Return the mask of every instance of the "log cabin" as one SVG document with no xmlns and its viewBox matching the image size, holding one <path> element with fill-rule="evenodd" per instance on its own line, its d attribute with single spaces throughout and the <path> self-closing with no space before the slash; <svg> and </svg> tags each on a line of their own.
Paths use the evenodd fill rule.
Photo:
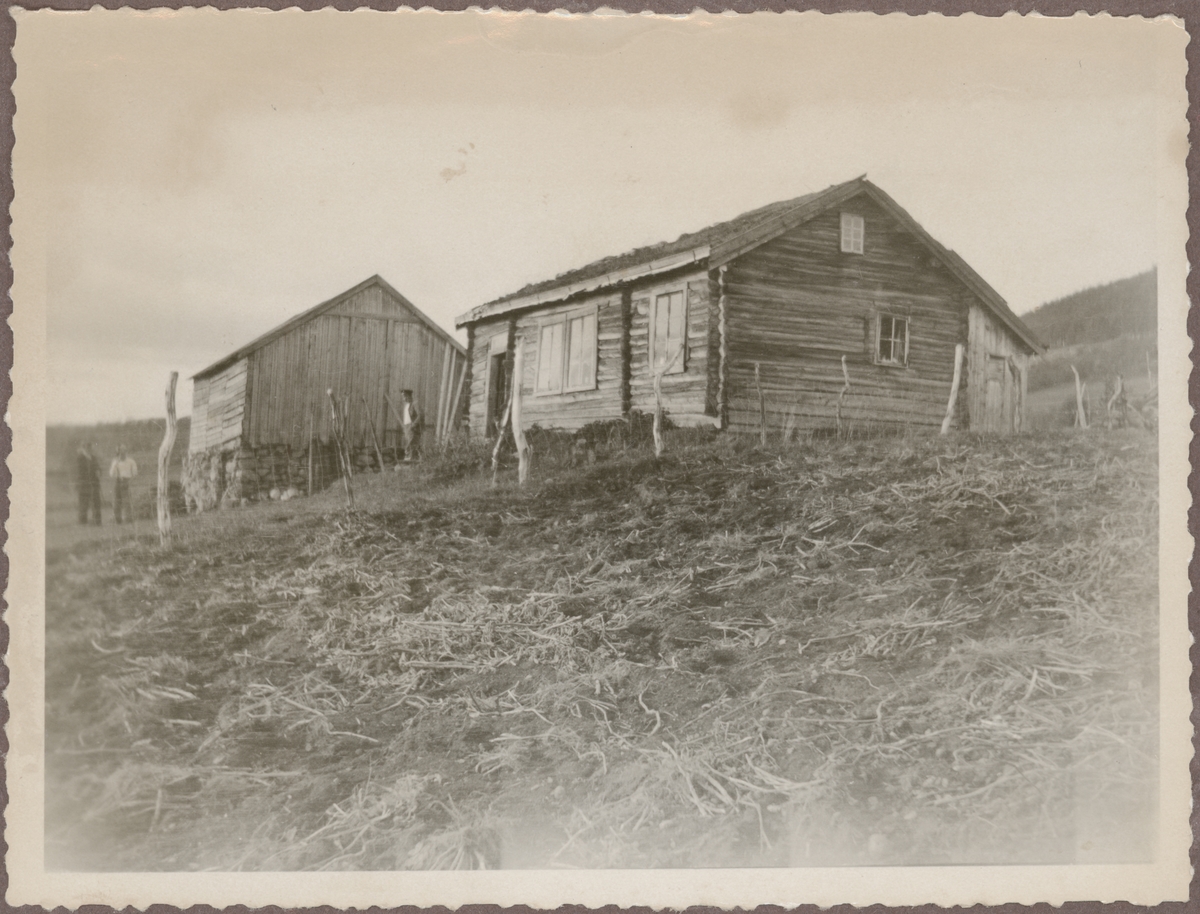
<svg viewBox="0 0 1200 914">
<path fill-rule="evenodd" d="M 867 431 L 940 427 L 947 412 L 959 343 L 964 352 L 954 425 L 1002 435 L 1021 430 L 1030 356 L 1041 351 L 1040 343 L 1003 300 L 962 258 L 936 241 L 888 195 L 863 176 L 799 198 L 772 204 L 668 242 L 604 259 L 476 307 L 455 320 L 468 333 L 465 420 L 473 435 L 492 435 L 505 405 L 515 346 L 523 346 L 522 408 L 526 424 L 568 429 L 654 410 L 654 378 L 660 373 L 663 405 L 674 424 L 756 432 L 763 427 L 817 432 L 838 427 Z"/>
<path fill-rule="evenodd" d="M 323 486 L 338 475 L 329 390 L 342 414 L 345 441 L 355 465 L 363 469 L 393 455 L 399 442 L 402 391 L 412 389 L 414 402 L 424 418 L 425 440 L 442 438 L 456 426 L 466 367 L 464 347 L 377 275 L 279 325 L 194 375 L 191 432 L 184 490 L 190 481 L 196 507 L 203 509 L 257 495 L 272 488 Z"/>
</svg>

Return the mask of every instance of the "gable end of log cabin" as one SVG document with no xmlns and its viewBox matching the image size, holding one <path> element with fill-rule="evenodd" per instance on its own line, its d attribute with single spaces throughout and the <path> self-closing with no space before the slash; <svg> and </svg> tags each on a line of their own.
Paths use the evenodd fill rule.
<svg viewBox="0 0 1200 914">
<path fill-rule="evenodd" d="M 958 344 L 965 353 L 955 424 L 998 434 L 1020 430 L 1029 357 L 1039 344 L 998 295 L 956 255 L 935 241 L 885 193 L 862 178 L 783 204 L 777 204 L 663 245 L 603 261 L 480 307 L 458 319 L 473 337 L 468 414 L 472 434 L 489 435 L 508 396 L 503 356 L 519 341 L 524 348 L 523 408 L 528 424 L 569 429 L 654 408 L 652 353 L 654 333 L 676 317 L 654 319 L 665 307 L 684 309 L 675 335 L 682 343 L 681 358 L 662 377 L 663 404 L 676 424 L 757 431 L 764 411 L 770 429 L 820 430 L 841 425 L 861 431 L 939 426 L 946 412 Z M 567 324 L 594 320 L 595 372 L 584 387 L 553 386 L 540 376 L 566 370 Z M 538 358 L 544 345 L 557 354 Z"/>
</svg>

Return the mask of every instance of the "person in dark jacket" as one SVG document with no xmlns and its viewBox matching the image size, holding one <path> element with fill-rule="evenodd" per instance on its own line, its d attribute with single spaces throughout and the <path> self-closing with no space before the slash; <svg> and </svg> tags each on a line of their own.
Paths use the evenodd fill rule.
<svg viewBox="0 0 1200 914">
<path fill-rule="evenodd" d="M 80 444 L 76 457 L 76 485 L 78 500 L 78 516 L 80 524 L 87 524 L 91 514 L 91 522 L 97 526 L 101 524 L 101 499 L 99 463 L 94 453 L 94 444 L 89 442 Z"/>
</svg>

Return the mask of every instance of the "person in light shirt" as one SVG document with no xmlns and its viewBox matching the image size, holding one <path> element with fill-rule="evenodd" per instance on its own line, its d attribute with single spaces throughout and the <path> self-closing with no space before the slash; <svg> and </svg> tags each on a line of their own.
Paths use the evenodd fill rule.
<svg viewBox="0 0 1200 914">
<path fill-rule="evenodd" d="M 403 402 L 401 409 L 401 420 L 403 436 L 404 462 L 410 462 L 418 458 L 420 449 L 420 441 L 423 424 L 423 418 L 413 401 L 413 391 L 407 389 L 402 392 Z"/>
<path fill-rule="evenodd" d="M 131 481 L 137 474 L 137 464 L 126 452 L 125 447 L 122 445 L 117 448 L 116 456 L 112 462 L 110 469 L 110 476 L 115 480 L 114 503 L 114 514 L 116 523 L 123 523 L 126 519 L 133 521 L 133 513 L 130 495 L 130 487 Z"/>
</svg>

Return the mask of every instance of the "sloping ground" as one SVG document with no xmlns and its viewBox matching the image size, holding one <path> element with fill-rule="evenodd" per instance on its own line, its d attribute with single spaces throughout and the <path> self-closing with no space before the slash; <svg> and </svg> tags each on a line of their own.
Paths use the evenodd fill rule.
<svg viewBox="0 0 1200 914">
<path fill-rule="evenodd" d="M 1157 733 L 1157 474 L 1152 440 L 1142 432 L 996 440 L 959 438 L 816 444 L 764 452 L 732 438 L 655 459 L 637 454 L 519 488 L 470 482 L 408 495 L 360 486 L 358 499 L 390 507 L 356 514 L 251 509 L 194 532 L 168 550 L 136 543 L 54 555 L 47 577 L 47 865 L 111 869 L 602 867 L 1135 860 L 1152 855 Z"/>
<path fill-rule="evenodd" d="M 1043 355 L 1032 360 L 1029 374 L 1028 385 L 1030 393 L 1065 384 L 1074 384 L 1072 365 L 1079 371 L 1081 380 L 1102 394 L 1106 385 L 1115 382 L 1116 374 L 1121 374 L 1126 383 L 1148 382 L 1157 375 L 1157 340 L 1153 334 L 1130 334 L 1096 343 L 1081 343 L 1062 348 L 1049 350 Z"/>
</svg>

